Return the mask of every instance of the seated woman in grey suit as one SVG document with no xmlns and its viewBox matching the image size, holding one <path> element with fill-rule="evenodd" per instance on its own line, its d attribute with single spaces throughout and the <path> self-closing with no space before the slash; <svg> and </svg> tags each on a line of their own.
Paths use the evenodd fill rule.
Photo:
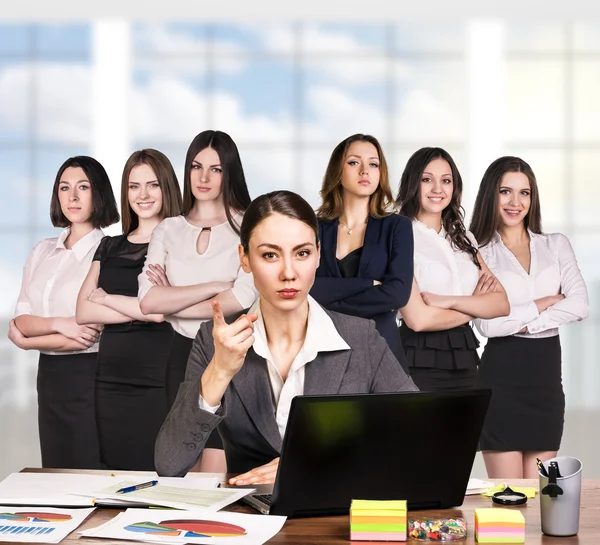
<svg viewBox="0 0 600 545">
<path fill-rule="evenodd" d="M 380 392 L 413 391 L 418 389 L 405 373 L 376 329 L 373 321 L 324 310 L 309 294 L 319 262 L 318 221 L 310 205 L 300 195 L 287 191 L 277 191 L 257 197 L 246 210 L 241 227 L 240 261 L 244 271 L 252 273 L 259 298 L 246 313 L 225 320 L 217 302 L 213 304 L 213 321 L 202 324 L 194 341 L 187 366 L 185 381 L 180 385 L 176 400 L 162 427 L 156 442 L 155 463 L 159 475 L 183 476 L 193 467 L 201 454 L 211 432 L 217 427 L 223 442 L 229 472 L 243 473 L 229 482 L 240 485 L 272 483 L 275 479 L 282 442 L 292 398 L 301 394 L 322 395 Z"/>
</svg>

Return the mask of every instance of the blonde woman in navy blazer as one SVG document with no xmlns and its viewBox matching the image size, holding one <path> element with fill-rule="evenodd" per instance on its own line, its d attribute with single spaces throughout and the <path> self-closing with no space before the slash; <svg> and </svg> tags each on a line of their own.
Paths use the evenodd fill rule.
<svg viewBox="0 0 600 545">
<path fill-rule="evenodd" d="M 325 174 L 321 190 L 322 204 L 318 210 L 321 257 L 311 295 L 327 309 L 354 316 L 373 319 L 377 329 L 404 368 L 408 369 L 396 322 L 397 311 L 407 303 L 410 296 L 413 274 L 413 239 L 411 221 L 393 213 L 393 197 L 389 183 L 387 164 L 381 147 L 377 139 L 369 135 L 355 134 L 342 141 L 333 151 Z"/>
</svg>

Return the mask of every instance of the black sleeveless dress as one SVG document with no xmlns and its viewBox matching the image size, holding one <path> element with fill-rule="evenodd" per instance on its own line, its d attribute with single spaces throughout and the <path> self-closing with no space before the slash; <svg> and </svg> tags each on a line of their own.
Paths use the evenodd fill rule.
<svg viewBox="0 0 600 545">
<path fill-rule="evenodd" d="M 154 470 L 154 445 L 156 437 L 168 411 L 165 386 L 168 360 L 173 335 L 173 331 L 169 323 L 133 321 L 125 323 L 105 325 L 100 339 L 96 380 L 96 409 L 101 461 L 109 469 Z M 100 261 L 100 273 L 97 285 L 108 293 L 133 297 L 137 297 L 138 289 L 137 277 L 141 273 L 149 244 L 135 244 L 128 241 L 126 235 L 105 237 L 98 247 L 94 260 Z"/>
</svg>

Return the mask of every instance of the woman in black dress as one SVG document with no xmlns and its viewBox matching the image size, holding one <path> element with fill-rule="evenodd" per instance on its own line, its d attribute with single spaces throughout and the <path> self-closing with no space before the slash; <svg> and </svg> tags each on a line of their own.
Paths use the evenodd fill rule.
<svg viewBox="0 0 600 545">
<path fill-rule="evenodd" d="M 144 264 L 151 233 L 163 218 L 181 214 L 181 196 L 178 182 L 169 158 L 156 150 L 146 149 L 133 153 L 125 165 L 122 180 L 121 200 L 123 235 L 103 238 L 97 250 L 90 271 L 82 286 L 77 303 L 77 321 L 83 324 L 91 322 L 106 324 L 100 340 L 96 381 L 96 408 L 101 460 L 104 466 L 114 469 L 154 470 L 154 442 L 168 410 L 165 388 L 166 367 L 173 334 L 171 327 L 161 315 L 145 315 L 141 313 L 137 299 L 138 277 Z"/>
<path fill-rule="evenodd" d="M 511 306 L 510 316 L 490 320 L 476 320 L 475 324 L 483 335 L 489 338 L 482 356 L 479 378 L 479 386 L 492 389 L 493 394 L 482 432 L 480 443 L 489 478 L 537 478 L 536 458 L 546 461 L 555 456 L 560 446 L 563 429 L 565 404 L 561 375 L 561 347 L 559 337 L 559 326 L 586 318 L 588 313 L 587 289 L 568 238 L 560 233 L 546 234 L 542 232 L 539 196 L 536 179 L 531 167 L 520 158 L 507 156 L 497 159 L 487 169 L 481 182 L 470 227 L 480 244 L 480 250 L 491 270 L 505 287 Z"/>
<path fill-rule="evenodd" d="M 39 428 L 42 466 L 50 468 L 100 468 L 99 452 L 95 418 L 94 387 L 97 359 L 97 339 L 102 327 L 98 321 L 91 321 L 86 325 L 78 325 L 75 318 L 77 294 L 89 270 L 92 257 L 103 236 L 101 229 L 118 221 L 119 217 L 110 181 L 102 165 L 91 157 L 79 156 L 68 159 L 60 168 L 55 179 L 50 208 L 51 221 L 54 226 L 65 228 L 59 237 L 40 241 L 32 251 L 24 268 L 22 286 L 15 314 L 9 330 L 9 339 L 20 348 L 39 350 L 40 354 L 37 380 Z"/>
</svg>

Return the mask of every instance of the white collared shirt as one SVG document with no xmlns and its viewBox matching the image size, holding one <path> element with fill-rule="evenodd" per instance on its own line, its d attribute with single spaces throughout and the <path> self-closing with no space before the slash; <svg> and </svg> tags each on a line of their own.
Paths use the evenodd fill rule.
<svg viewBox="0 0 600 545">
<path fill-rule="evenodd" d="M 44 239 L 37 244 L 30 254 L 23 271 L 22 284 L 15 311 L 15 317 L 26 314 L 44 317 L 73 317 L 76 313 L 76 303 L 79 291 L 88 272 L 96 249 L 104 234 L 100 229 L 94 229 L 79 240 L 69 249 L 63 245 L 71 230 L 67 228 L 56 238 Z M 97 343 L 85 351 L 76 351 L 71 353 L 89 353 L 98 351 Z M 62 352 L 44 351 L 45 354 L 63 354 L 72 352 Z"/>
<path fill-rule="evenodd" d="M 257 355 L 265 359 L 275 407 L 276 420 L 282 439 L 285 432 L 292 400 L 295 396 L 304 394 L 305 370 L 306 364 L 314 360 L 320 352 L 347 350 L 351 348 L 340 335 L 331 319 L 320 305 L 309 295 L 307 299 L 309 307 L 307 328 L 304 344 L 293 361 L 285 381 L 281 377 L 268 346 L 267 337 L 263 319 L 260 309 L 260 298 L 253 304 L 248 313 L 259 314 L 254 327 L 254 341 L 253 348 Z M 201 395 L 199 400 L 200 408 L 215 413 L 221 405 L 214 407 L 207 405 Z"/>
<path fill-rule="evenodd" d="M 515 256 L 503 243 L 498 234 L 480 251 L 492 273 L 499 279 L 507 293 L 511 308 L 509 316 L 496 318 L 491 320 L 475 320 L 475 324 L 481 334 L 487 337 L 499 337 L 512 335 L 528 338 L 543 338 L 557 335 L 559 326 L 586 318 L 588 314 L 588 298 L 587 289 L 569 240 L 562 234 L 536 234 L 529 231 L 530 239 L 530 273 L 526 272 Z M 534 300 L 551 295 L 555 295 L 563 293 L 565 298 L 539 314 Z M 518 332 L 527 325 L 527 332 L 523 333 Z"/>
<path fill-rule="evenodd" d="M 473 261 L 471 255 L 453 246 L 443 226 L 439 233 L 418 220 L 413 220 L 414 254 L 414 275 L 420 291 L 441 295 L 472 295 L 479 278 L 479 270 Z M 477 243 L 471 232 L 467 231 L 467 235 L 476 249 Z"/>
<path fill-rule="evenodd" d="M 252 275 L 243 271 L 240 265 L 238 249 L 240 239 L 228 222 L 212 227 L 208 247 L 202 255 L 197 253 L 197 241 L 203 229 L 190 224 L 183 215 L 164 219 L 152 232 L 144 267 L 138 278 L 138 298 L 140 302 L 153 286 L 146 273 L 150 264 L 160 264 L 165 270 L 171 286 L 185 286 L 216 281 L 234 283 L 231 291 L 243 308 L 248 308 L 257 297 Z M 204 320 L 166 315 L 165 318 L 179 334 L 193 339 Z M 241 225 L 243 214 L 236 214 L 233 219 Z"/>
</svg>

